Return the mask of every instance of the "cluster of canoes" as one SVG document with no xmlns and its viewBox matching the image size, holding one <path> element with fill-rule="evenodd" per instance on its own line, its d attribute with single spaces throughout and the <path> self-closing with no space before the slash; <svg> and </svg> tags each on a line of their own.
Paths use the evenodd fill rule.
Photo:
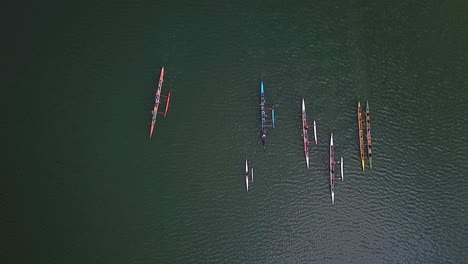
<svg viewBox="0 0 468 264">
<path fill-rule="evenodd" d="M 335 160 L 335 151 L 333 137 L 333 132 L 330 136 L 329 155 L 329 164 L 330 188 L 331 200 L 334 205 L 335 198 L 335 184 L 337 179 L 344 180 L 343 165 L 343 156 L 339 160 Z M 262 141 L 263 147 L 265 149 L 267 130 L 268 126 L 274 128 L 275 121 L 274 106 L 266 109 L 265 104 L 264 85 L 262 80 L 260 86 L 260 113 L 261 123 L 260 137 Z M 303 97 L 301 106 L 302 128 L 302 135 L 305 159 L 307 168 L 309 168 L 309 150 L 310 144 L 317 144 L 317 128 L 316 121 L 313 119 L 313 139 L 309 140 L 309 129 L 310 125 L 308 125 L 305 103 L 305 99 Z M 358 122 L 359 132 L 360 150 L 362 167 L 363 171 L 365 167 L 365 157 L 363 123 L 362 110 L 360 102 L 358 100 Z M 366 106 L 367 148 L 370 167 L 372 169 L 372 149 L 370 123 L 369 105 L 367 101 Z M 249 189 L 249 183 L 253 182 L 253 167 L 249 164 L 248 160 L 245 160 L 245 180 L 247 192 Z M 335 168 L 337 164 L 340 164 L 340 177 L 335 177 Z M 271 110 L 271 118 L 268 118 L 268 110 Z"/>
<path fill-rule="evenodd" d="M 267 107 L 264 89 L 264 84 L 261 80 L 260 89 L 260 137 L 264 151 L 267 140 L 267 128 L 275 128 L 275 106 Z M 155 102 L 152 112 L 152 118 L 150 130 L 150 138 L 152 137 L 157 115 L 158 113 L 162 114 L 166 117 L 169 106 L 171 96 L 170 92 L 166 95 L 162 95 L 161 92 L 164 79 L 164 67 L 162 67 L 160 74 L 157 90 L 155 96 Z M 330 136 L 329 155 L 329 163 L 330 185 L 331 200 L 334 205 L 335 187 L 335 183 L 337 179 L 344 180 L 343 165 L 343 156 L 339 161 L 335 160 L 334 153 L 335 152 L 333 138 L 333 132 Z M 316 121 L 313 119 L 313 140 L 309 141 L 309 126 L 307 120 L 305 101 L 303 97 L 301 106 L 302 128 L 302 133 L 306 165 L 309 169 L 309 151 L 310 143 L 317 144 L 317 136 Z M 359 133 L 360 153 L 362 169 L 364 172 L 365 166 L 365 152 L 364 135 L 362 109 L 358 100 L 358 123 Z M 369 167 L 372 168 L 372 149 L 369 105 L 366 101 L 366 127 L 367 151 L 369 162 Z M 245 163 L 245 178 L 246 190 L 249 191 L 249 183 L 253 183 L 254 171 L 252 166 L 246 158 Z M 158 112 L 159 106 L 163 98 L 166 99 L 165 112 Z M 335 177 L 335 168 L 336 164 L 341 164 L 341 173 L 340 177 Z"/>
</svg>

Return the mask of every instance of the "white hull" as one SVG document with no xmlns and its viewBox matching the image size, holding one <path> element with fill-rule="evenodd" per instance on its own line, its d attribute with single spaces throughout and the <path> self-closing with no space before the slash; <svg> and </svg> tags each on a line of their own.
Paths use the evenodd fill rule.
<svg viewBox="0 0 468 264">
<path fill-rule="evenodd" d="M 249 187 L 249 181 L 248 176 L 247 174 L 245 179 L 246 183 L 246 189 L 248 193 Z"/>
<path fill-rule="evenodd" d="M 343 162 L 343 157 L 341 157 L 341 163 L 340 161 L 341 169 L 341 179 L 343 182 L 344 178 L 344 174 L 343 169 L 344 171 L 343 165 L 344 167 Z"/>
<path fill-rule="evenodd" d="M 316 126 L 316 122 L 314 119 L 314 141 L 316 145 L 317 143 L 317 135 Z"/>
</svg>

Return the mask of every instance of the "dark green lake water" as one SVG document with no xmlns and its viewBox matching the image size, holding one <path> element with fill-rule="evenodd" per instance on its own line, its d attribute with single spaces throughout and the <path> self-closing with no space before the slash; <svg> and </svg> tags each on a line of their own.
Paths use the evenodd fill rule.
<svg viewBox="0 0 468 264">
<path fill-rule="evenodd" d="M 3 150 L 0 207 L 2 211 L 2 263 L 466 263 L 468 256 L 468 206 L 467 161 L 468 152 L 467 5 L 464 1 L 426 1 L 416 4 L 400 1 L 218 1 L 131 1 L 127 3 L 59 4 L 37 2 L 12 8 L 6 24 L 8 34 L 2 120 Z M 360 166 L 356 108 L 357 100 L 370 102 L 374 147 L 374 169 L 362 172 Z M 167 69 L 163 92 L 172 91 L 172 103 L 166 119 L 158 118 L 152 141 L 148 137 L 154 94 L 161 65 Z M 276 128 L 270 131 L 265 153 L 259 142 L 259 83 L 264 80 L 268 104 L 277 104 Z M 318 120 L 318 146 L 312 146 L 310 170 L 305 167 L 301 137 L 300 98 L 306 98 L 308 118 Z M 335 133 L 336 157 L 344 156 L 346 179 L 336 185 L 336 205 L 330 203 L 328 168 L 328 145 L 330 132 Z M 254 162 L 256 180 L 246 194 L 242 168 L 245 157 Z"/>
</svg>

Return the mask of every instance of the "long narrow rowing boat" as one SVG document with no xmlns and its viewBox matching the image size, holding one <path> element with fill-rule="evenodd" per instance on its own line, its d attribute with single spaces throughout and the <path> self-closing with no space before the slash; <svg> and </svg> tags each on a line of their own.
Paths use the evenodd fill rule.
<svg viewBox="0 0 468 264">
<path fill-rule="evenodd" d="M 306 113 L 304 97 L 302 100 L 302 131 L 304 148 L 305 158 L 307 167 L 309 170 L 309 146 L 310 144 L 308 136 L 308 129 Z"/>
<path fill-rule="evenodd" d="M 330 188 L 332 204 L 334 204 L 334 200 L 335 182 L 335 168 L 334 151 L 333 134 L 332 132 L 330 140 L 329 153 L 329 163 L 330 183 Z"/>
<path fill-rule="evenodd" d="M 366 105 L 366 120 L 367 134 L 366 132 L 367 139 L 367 143 L 368 157 L 369 161 L 370 169 L 372 169 L 372 150 L 371 133 L 370 116 L 369 105 L 367 100 Z"/>
<path fill-rule="evenodd" d="M 152 118 L 150 130 L 150 137 L 151 139 L 153 134 L 155 123 L 156 123 L 156 119 L 158 112 L 159 105 L 161 101 L 161 97 L 166 97 L 166 106 L 165 111 L 161 113 L 165 115 L 163 116 L 166 117 L 169 105 L 170 99 L 170 91 L 167 96 L 161 95 L 161 92 L 164 80 L 164 67 L 162 67 L 160 74 L 158 86 L 155 96 L 155 101 L 154 106 L 152 112 Z"/>
<path fill-rule="evenodd" d="M 248 163 L 246 158 L 245 163 L 245 177 L 246 189 L 248 193 L 249 185 L 249 176 Z"/>
<path fill-rule="evenodd" d="M 361 105 L 359 100 L 358 102 L 358 119 L 359 133 L 360 151 L 361 160 L 362 168 L 363 172 L 365 168 L 365 159 L 364 148 L 363 129 L 363 125 L 362 110 Z"/>
<path fill-rule="evenodd" d="M 263 81 L 261 81 L 260 96 L 260 105 L 261 125 L 261 138 L 264 149 L 265 149 L 265 145 L 267 137 L 267 127 L 271 127 L 274 128 L 275 126 L 275 116 L 274 107 L 269 108 L 265 107 L 265 101 L 266 103 L 264 92 L 264 86 Z M 267 110 L 271 110 L 271 125 L 269 124 L 267 120 L 267 116 L 266 112 Z"/>
<path fill-rule="evenodd" d="M 333 137 L 333 133 L 331 133 L 330 143 L 329 152 L 329 163 L 330 183 L 330 188 L 332 204 L 334 204 L 335 192 L 335 185 L 336 181 L 335 172 L 335 166 L 337 162 L 335 161 L 334 156 L 335 149 L 334 146 Z M 341 157 L 340 161 L 337 163 L 340 163 L 341 167 L 341 179 L 343 182 L 344 178 L 343 157 Z"/>
</svg>

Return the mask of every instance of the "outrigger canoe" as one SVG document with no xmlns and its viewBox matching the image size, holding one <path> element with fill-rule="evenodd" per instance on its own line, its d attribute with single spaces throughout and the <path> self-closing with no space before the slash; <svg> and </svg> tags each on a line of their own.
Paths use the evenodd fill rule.
<svg viewBox="0 0 468 264">
<path fill-rule="evenodd" d="M 365 166 L 365 159 L 364 148 L 363 129 L 363 125 L 362 110 L 361 105 L 359 100 L 358 102 L 358 117 L 359 135 L 360 153 L 362 169 L 364 172 Z"/>
<path fill-rule="evenodd" d="M 366 122 L 367 134 L 366 132 L 367 139 L 367 143 L 368 157 L 369 161 L 370 169 L 372 169 L 372 148 L 371 133 L 370 114 L 369 109 L 369 105 L 367 100 L 366 105 Z"/>
<path fill-rule="evenodd" d="M 275 112 L 274 105 L 270 108 L 265 107 L 266 100 L 265 99 L 264 90 L 264 86 L 263 81 L 261 81 L 260 94 L 260 103 L 261 131 L 261 138 L 264 149 L 265 149 L 265 145 L 267 138 L 267 127 L 270 127 L 275 128 Z M 267 117 L 268 117 L 266 113 L 267 110 L 271 110 L 271 122 L 272 123 L 268 122 Z"/>
<path fill-rule="evenodd" d="M 254 167 L 250 166 L 250 174 L 249 172 L 249 168 L 248 161 L 246 158 L 245 163 L 245 179 L 246 189 L 248 193 L 249 187 L 249 175 L 251 178 L 251 182 L 253 182 L 254 173 L 253 168 Z"/>
<path fill-rule="evenodd" d="M 330 184 L 330 188 L 332 204 L 334 204 L 335 198 L 335 185 L 336 181 L 335 172 L 335 166 L 337 162 L 336 162 L 334 158 L 334 153 L 335 151 L 333 139 L 333 133 L 331 133 L 329 151 L 329 164 Z M 343 158 L 342 156 L 339 162 L 341 165 L 341 178 L 342 182 L 344 180 L 343 163 Z"/>
<path fill-rule="evenodd" d="M 246 189 L 248 193 L 249 185 L 249 175 L 248 162 L 246 158 L 245 163 L 245 177 Z"/>
<path fill-rule="evenodd" d="M 310 143 L 308 137 L 308 129 L 306 113 L 305 104 L 304 99 L 302 99 L 302 132 L 303 140 L 306 165 L 309 170 L 309 147 Z"/>
<path fill-rule="evenodd" d="M 158 113 L 164 114 L 164 117 L 166 117 L 169 105 L 170 99 L 170 91 L 167 96 L 163 95 L 161 95 L 161 92 L 164 80 L 164 67 L 162 67 L 160 74 L 157 91 L 156 92 L 155 97 L 155 101 L 153 109 L 151 113 L 152 113 L 152 118 L 150 130 L 150 138 L 153 138 L 152 137 L 157 116 Z M 158 112 L 159 105 L 161 100 L 161 96 L 166 98 L 166 104 L 165 111 L 163 112 Z"/>
<path fill-rule="evenodd" d="M 307 168 L 309 168 L 309 153 L 310 141 L 308 135 L 308 129 L 309 127 L 307 123 L 307 118 L 304 97 L 302 100 L 302 132 L 304 147 L 304 151 L 306 162 Z M 317 137 L 316 122 L 314 119 L 313 124 L 314 136 L 313 140 L 313 144 L 317 144 Z"/>
</svg>

